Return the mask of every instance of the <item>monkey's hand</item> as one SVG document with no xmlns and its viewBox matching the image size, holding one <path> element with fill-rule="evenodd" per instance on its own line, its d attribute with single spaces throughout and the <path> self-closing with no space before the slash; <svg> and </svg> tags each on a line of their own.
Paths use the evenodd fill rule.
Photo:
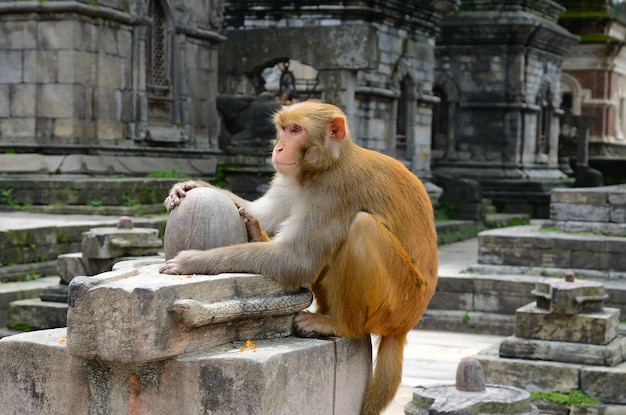
<svg viewBox="0 0 626 415">
<path fill-rule="evenodd" d="M 194 274 L 205 274 L 207 270 L 200 269 L 201 267 L 201 260 L 203 255 L 203 251 L 197 250 L 186 250 L 178 253 L 175 257 L 170 259 L 160 268 L 159 272 L 163 274 L 181 275 Z"/>
<path fill-rule="evenodd" d="M 245 208 L 241 207 L 237 204 L 235 204 L 238 208 L 239 214 L 244 222 L 247 230 L 249 242 L 267 242 L 271 240 L 266 233 L 261 227 L 259 222 L 257 218 L 246 210 Z"/>
<path fill-rule="evenodd" d="M 186 192 L 197 187 L 201 187 L 201 185 L 194 181 L 188 181 L 175 184 L 170 191 L 170 193 L 164 201 L 164 205 L 168 212 L 170 211 L 180 204 L 182 198 L 186 197 Z"/>
</svg>

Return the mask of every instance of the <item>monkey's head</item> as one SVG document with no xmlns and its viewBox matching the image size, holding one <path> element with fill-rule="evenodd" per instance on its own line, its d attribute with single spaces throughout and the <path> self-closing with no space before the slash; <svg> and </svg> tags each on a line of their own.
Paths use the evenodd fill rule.
<svg viewBox="0 0 626 415">
<path fill-rule="evenodd" d="M 303 179 L 305 173 L 327 169 L 340 157 L 342 149 L 351 141 L 347 118 L 343 111 L 334 105 L 311 101 L 306 101 L 284 107 L 275 114 L 274 119 L 277 132 L 276 141 L 272 155 L 272 161 L 277 171 L 282 174 L 295 177 L 299 180 Z"/>
</svg>

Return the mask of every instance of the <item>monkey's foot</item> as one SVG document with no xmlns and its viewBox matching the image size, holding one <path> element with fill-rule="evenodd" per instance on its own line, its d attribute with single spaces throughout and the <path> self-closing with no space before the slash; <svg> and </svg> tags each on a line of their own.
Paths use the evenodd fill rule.
<svg viewBox="0 0 626 415">
<path fill-rule="evenodd" d="M 327 316 L 320 314 L 303 311 L 298 313 L 294 318 L 294 328 L 295 334 L 301 337 L 322 337 L 339 336 L 339 332 L 336 326 L 336 322 Z"/>
</svg>

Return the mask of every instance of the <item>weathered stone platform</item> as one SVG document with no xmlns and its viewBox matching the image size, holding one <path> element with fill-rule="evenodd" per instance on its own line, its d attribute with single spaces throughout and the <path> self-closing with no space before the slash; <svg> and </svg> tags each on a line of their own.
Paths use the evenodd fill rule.
<svg viewBox="0 0 626 415">
<path fill-rule="evenodd" d="M 237 413 L 253 415 L 282 414 L 331 414 L 344 415 L 357 414 L 371 369 L 365 362 L 371 362 L 371 342 L 340 338 L 324 340 L 289 337 L 267 340 L 255 340 L 253 344 L 239 341 L 180 355 L 170 360 L 141 364 L 124 364 L 76 358 L 67 352 L 67 330 L 62 328 L 15 335 L 0 340 L 0 358 L 3 374 L 0 378 L 0 391 L 3 415 L 131 414 L 200 414 L 231 415 Z"/>
<path fill-rule="evenodd" d="M 251 274 L 185 275 L 165 275 L 158 272 L 163 263 L 163 257 L 148 257 L 117 263 L 111 271 L 94 276 L 72 278 L 69 288 L 68 328 L 45 330 L 11 336 L 0 340 L 0 364 L 5 375 L 0 377 L 0 394 L 3 398 L 2 415 L 58 415 L 70 413 L 118 414 L 125 415 L 160 413 L 264 414 L 285 413 L 357 414 L 372 370 L 371 356 L 372 352 L 369 337 L 361 339 L 304 339 L 292 337 L 293 315 L 311 305 L 312 295 L 307 289 L 288 290 L 270 278 Z"/>
</svg>

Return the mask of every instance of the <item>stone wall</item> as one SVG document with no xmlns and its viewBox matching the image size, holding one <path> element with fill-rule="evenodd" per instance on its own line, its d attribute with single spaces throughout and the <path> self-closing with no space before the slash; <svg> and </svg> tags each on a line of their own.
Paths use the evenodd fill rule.
<svg viewBox="0 0 626 415">
<path fill-rule="evenodd" d="M 216 44 L 224 40 L 215 30 L 221 25 L 222 7 L 219 1 L 210 1 L 208 5 L 201 1 L 155 0 L 146 3 L 121 0 L 104 2 L 60 1 L 36 2 L 5 2 L 0 5 L 0 142 L 0 148 L 18 152 L 40 152 L 59 154 L 81 153 L 100 154 L 114 152 L 118 155 L 175 154 L 170 148 L 187 148 L 201 153 L 216 149 L 219 126 L 215 104 L 217 91 Z"/>
</svg>

